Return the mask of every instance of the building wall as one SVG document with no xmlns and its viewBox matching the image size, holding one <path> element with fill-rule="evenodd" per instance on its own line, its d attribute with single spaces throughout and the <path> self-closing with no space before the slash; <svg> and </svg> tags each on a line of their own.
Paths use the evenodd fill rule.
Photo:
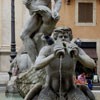
<svg viewBox="0 0 100 100">
<path fill-rule="evenodd" d="M 96 0 L 96 26 L 76 26 L 75 21 L 75 15 L 76 17 L 75 8 L 75 0 L 71 0 L 70 5 L 67 5 L 66 0 L 62 0 L 62 6 L 60 12 L 60 19 L 58 23 L 57 22 L 57 26 L 68 26 L 72 28 L 74 37 L 76 40 L 76 38 L 80 38 L 83 41 L 92 41 L 97 42 L 97 49 L 98 59 L 97 66 L 99 75 L 100 73 L 100 52 L 99 54 L 100 48 L 100 16 L 99 10 L 100 8 L 100 1 L 98 0 Z M 10 55 L 10 49 L 11 33 L 11 0 L 0 0 L 0 71 L 7 71 L 8 68 L 9 70 L 10 62 L 10 58 L 9 53 Z M 22 3 L 22 0 L 15 0 L 15 25 L 16 43 L 16 47 L 17 51 L 18 51 L 22 44 L 22 42 L 20 38 L 20 34 L 22 30 L 24 24 L 28 18 L 29 16 L 29 14 L 27 10 Z M 5 62 L 7 63 L 4 63 Z"/>
<path fill-rule="evenodd" d="M 76 0 L 71 0 L 70 5 L 67 5 L 66 0 L 61 0 L 63 1 L 62 3 L 62 7 L 60 13 L 60 20 L 57 25 L 58 26 L 67 26 L 71 27 L 73 32 L 74 38 L 75 39 L 79 38 L 83 41 L 96 42 L 97 44 L 97 53 L 98 57 L 97 66 L 97 73 L 100 74 L 100 51 L 99 53 L 100 49 L 100 17 L 99 19 L 100 15 L 99 11 L 100 7 L 100 0 L 96 0 L 96 10 L 95 8 L 96 12 L 96 25 L 94 26 L 77 26 L 75 22 L 76 13 L 75 12 L 75 1 L 78 1 Z M 86 0 L 88 1 L 90 0 Z"/>
<path fill-rule="evenodd" d="M 10 64 L 10 53 L 11 37 L 11 0 L 0 0 L 0 71 L 3 71 L 4 72 L 9 70 Z M 16 42 L 16 47 L 17 51 L 18 51 L 22 44 L 20 37 L 20 35 L 23 25 L 23 21 L 26 20 L 25 17 L 26 10 L 23 9 L 25 9 L 23 5 L 21 0 L 15 0 L 15 26 Z"/>
<path fill-rule="evenodd" d="M 80 37 L 82 39 L 99 39 L 100 37 L 100 32 L 99 34 L 100 30 L 100 17 L 99 19 L 100 15 L 99 11 L 100 7 L 100 1 L 98 0 L 97 0 L 96 5 L 96 13 L 97 11 L 96 16 L 96 26 L 76 26 L 75 23 L 75 15 L 76 17 L 75 12 L 75 0 L 71 0 L 70 5 L 67 5 L 65 2 L 65 0 L 61 0 L 63 1 L 62 6 L 62 10 L 61 8 L 60 15 L 61 15 L 60 20 L 58 24 L 59 27 L 59 25 L 70 26 L 73 30 L 74 37 Z M 86 0 L 88 1 L 90 0 Z M 90 36 L 91 34 L 91 38 Z"/>
</svg>

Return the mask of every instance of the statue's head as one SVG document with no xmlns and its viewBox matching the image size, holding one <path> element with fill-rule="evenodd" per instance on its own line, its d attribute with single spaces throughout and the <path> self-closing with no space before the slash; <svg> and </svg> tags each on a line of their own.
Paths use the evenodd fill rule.
<svg viewBox="0 0 100 100">
<path fill-rule="evenodd" d="M 67 27 L 58 27 L 55 29 L 54 30 L 52 34 L 52 38 L 55 40 L 57 40 L 58 36 L 60 38 L 61 37 L 62 39 L 61 35 L 64 35 L 65 38 L 69 38 L 70 42 L 71 41 L 73 37 L 71 28 Z"/>
</svg>

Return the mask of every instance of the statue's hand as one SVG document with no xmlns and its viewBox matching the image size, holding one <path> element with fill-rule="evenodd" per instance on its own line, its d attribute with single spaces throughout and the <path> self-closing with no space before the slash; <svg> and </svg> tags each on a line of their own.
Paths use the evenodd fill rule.
<svg viewBox="0 0 100 100">
<path fill-rule="evenodd" d="M 68 55 L 69 53 L 71 57 L 78 57 L 79 53 L 79 48 L 76 44 L 72 43 L 68 43 L 67 45 L 67 49 Z"/>
<path fill-rule="evenodd" d="M 38 5 L 39 6 L 32 4 L 34 5 L 31 5 L 29 9 L 34 12 L 43 13 L 47 13 L 52 14 L 51 10 L 47 7 L 46 6 Z"/>
<path fill-rule="evenodd" d="M 56 20 L 59 20 L 60 17 L 58 12 L 57 11 L 53 11 L 52 13 L 52 17 Z"/>
<path fill-rule="evenodd" d="M 61 46 L 57 45 L 54 47 L 54 53 L 56 57 L 60 57 L 60 56 L 64 57 L 65 53 L 64 47 L 59 47 Z"/>
<path fill-rule="evenodd" d="M 78 57 L 79 52 L 77 48 L 73 48 L 73 49 L 70 53 L 72 57 Z"/>
</svg>

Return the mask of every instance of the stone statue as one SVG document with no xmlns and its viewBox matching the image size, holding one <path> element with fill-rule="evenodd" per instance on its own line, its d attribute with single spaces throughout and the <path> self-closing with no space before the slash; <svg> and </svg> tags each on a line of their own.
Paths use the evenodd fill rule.
<svg viewBox="0 0 100 100">
<path fill-rule="evenodd" d="M 15 92 L 19 92 L 17 90 L 15 81 L 18 75 L 22 73 L 25 73 L 30 67 L 31 69 L 32 63 L 32 62 L 24 47 L 23 45 L 20 50 L 19 50 L 17 55 L 12 62 L 10 66 L 10 69 L 8 73 L 12 75 L 11 76 L 10 80 L 9 80 L 7 85 L 6 92 L 10 92 L 14 93 Z"/>
<path fill-rule="evenodd" d="M 41 33 L 45 35 L 44 37 L 46 37 L 46 35 L 50 35 L 55 27 L 56 24 L 59 19 L 59 15 L 58 13 L 61 7 L 61 0 L 54 0 L 55 2 L 54 8 L 51 12 L 51 0 L 23 0 L 23 1 L 25 5 L 29 11 L 30 13 L 30 17 L 26 24 L 25 25 L 23 29 L 21 34 L 21 38 L 25 46 L 26 50 L 27 50 L 30 57 L 33 63 L 34 63 L 35 60 L 37 55 L 37 50 L 35 49 L 35 45 L 33 41 L 32 40 L 34 36 L 38 33 Z"/>
<path fill-rule="evenodd" d="M 12 76 L 15 76 L 21 73 L 22 73 L 26 72 L 30 67 L 31 69 L 32 64 L 33 65 L 31 60 L 28 54 L 27 55 L 27 51 L 26 51 L 24 46 L 22 46 L 18 52 L 17 56 L 15 57 L 10 66 L 10 71 L 8 71 L 12 73 Z M 14 68 L 17 69 L 14 73 Z"/>
<path fill-rule="evenodd" d="M 54 42 L 54 44 L 45 46 L 41 49 L 37 58 L 33 66 L 27 73 L 31 72 L 34 68 L 37 72 L 41 70 L 39 69 L 44 69 L 45 67 L 46 73 L 46 80 L 44 86 L 42 87 L 38 84 L 34 86 L 33 87 L 26 96 L 24 100 L 95 100 L 95 98 L 91 91 L 85 86 L 81 86 L 77 87 L 74 83 L 73 80 L 73 76 L 75 72 L 75 66 L 77 61 L 78 61 L 85 66 L 90 67 L 88 68 L 93 68 L 95 67 L 95 63 L 93 59 L 92 59 L 79 47 L 73 42 L 71 41 L 73 37 L 71 28 L 67 27 L 59 27 L 54 30 L 52 35 L 50 36 L 53 38 Z"/>
</svg>

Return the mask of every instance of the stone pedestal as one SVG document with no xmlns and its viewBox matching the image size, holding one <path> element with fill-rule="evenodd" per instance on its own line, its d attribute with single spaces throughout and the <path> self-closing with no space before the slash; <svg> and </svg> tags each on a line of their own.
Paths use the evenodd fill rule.
<svg viewBox="0 0 100 100">
<path fill-rule="evenodd" d="M 0 72 L 0 85 L 6 85 L 9 80 L 9 76 L 7 72 Z"/>
</svg>

